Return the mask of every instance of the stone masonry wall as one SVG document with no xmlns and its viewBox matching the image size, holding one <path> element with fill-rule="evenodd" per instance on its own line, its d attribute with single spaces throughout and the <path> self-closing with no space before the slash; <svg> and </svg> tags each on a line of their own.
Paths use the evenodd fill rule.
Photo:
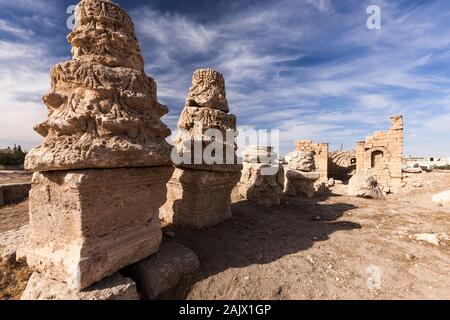
<svg viewBox="0 0 450 320">
<path fill-rule="evenodd" d="M 383 191 L 387 193 L 396 191 L 402 183 L 402 168 L 403 146 L 403 116 L 393 116 L 391 119 L 391 128 L 386 131 L 377 131 L 371 136 L 367 137 L 365 141 L 357 142 L 356 148 L 357 168 L 357 174 L 371 175 L 377 180 Z"/>
</svg>

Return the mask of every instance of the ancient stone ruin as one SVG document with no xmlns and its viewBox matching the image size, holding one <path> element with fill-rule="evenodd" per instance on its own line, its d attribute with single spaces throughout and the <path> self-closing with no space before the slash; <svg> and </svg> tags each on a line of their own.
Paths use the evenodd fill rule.
<svg viewBox="0 0 450 320">
<path fill-rule="evenodd" d="M 391 193 L 395 192 L 401 187 L 402 181 L 403 142 L 404 135 L 403 132 L 403 116 L 393 116 L 391 119 L 391 130 L 375 132 L 373 136 L 367 137 L 365 141 L 357 142 L 356 151 L 356 175 L 363 175 L 367 177 L 374 177 L 383 193 Z"/>
<path fill-rule="evenodd" d="M 316 189 L 315 184 L 320 178 L 320 173 L 316 172 L 316 168 L 314 158 L 314 152 L 310 150 L 298 150 L 288 154 L 285 158 L 287 165 L 285 168 L 285 182 L 284 193 L 288 196 L 305 196 L 311 199 Z"/>
<path fill-rule="evenodd" d="M 328 171 L 329 173 L 329 177 L 336 180 L 340 180 L 344 182 L 348 182 L 348 181 L 355 172 L 356 170 L 356 154 L 354 150 L 350 151 L 334 151 L 329 154 L 329 167 Z"/>
<path fill-rule="evenodd" d="M 296 142 L 296 150 L 299 151 L 313 152 L 315 172 L 319 173 L 320 177 L 319 179 L 324 182 L 328 181 L 329 176 L 328 171 L 329 143 L 314 143 L 309 140 L 301 140 Z"/>
<path fill-rule="evenodd" d="M 284 183 L 284 172 L 283 167 L 276 162 L 277 154 L 272 151 L 272 147 L 248 146 L 243 153 L 243 167 L 241 180 L 239 183 L 239 195 L 245 199 L 253 201 L 260 205 L 269 207 L 280 204 L 283 193 Z"/>
<path fill-rule="evenodd" d="M 160 206 L 166 202 L 166 185 L 173 172 L 170 155 L 172 149 L 165 139 L 171 132 L 159 119 L 169 110 L 157 101 L 156 82 L 145 74 L 143 60 L 131 17 L 116 4 L 103 0 L 82 0 L 77 7 L 77 25 L 68 37 L 73 53 L 73 60 L 57 64 L 51 70 L 51 91 L 43 99 L 48 109 L 48 118 L 34 129 L 45 138 L 40 146 L 30 151 L 26 160 L 26 169 L 34 171 L 30 201 L 30 228 L 24 245 L 19 251 L 19 256 L 25 257 L 29 266 L 36 272 L 26 294 L 27 298 L 36 298 L 39 288 L 54 283 L 58 284 L 58 290 L 49 290 L 61 296 L 82 297 L 78 292 L 107 277 L 124 267 L 151 255 L 158 250 L 162 237 L 158 215 Z M 121 278 L 112 279 L 129 287 Z M 69 290 L 71 294 L 64 293 L 62 288 Z"/>
<path fill-rule="evenodd" d="M 231 191 L 240 180 L 242 165 L 237 164 L 235 136 L 236 126 L 236 117 L 229 113 L 228 103 L 226 97 L 225 82 L 222 74 L 211 69 L 199 69 L 194 72 L 191 88 L 187 96 L 185 106 L 180 116 L 178 124 L 179 133 L 175 140 L 177 155 L 180 159 L 173 175 L 168 184 L 167 203 L 163 206 L 160 216 L 165 221 L 186 227 L 203 228 L 215 225 L 231 217 Z M 205 154 L 211 155 L 208 159 L 201 155 Z"/>
</svg>

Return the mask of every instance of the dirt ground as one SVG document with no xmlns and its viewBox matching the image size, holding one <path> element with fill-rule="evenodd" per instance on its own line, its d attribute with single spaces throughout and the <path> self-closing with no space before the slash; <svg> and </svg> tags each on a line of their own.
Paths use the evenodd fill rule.
<svg viewBox="0 0 450 320">
<path fill-rule="evenodd" d="M 202 231 L 176 230 L 176 240 L 198 254 L 201 264 L 201 274 L 193 285 L 175 291 L 171 298 L 205 299 L 450 299 L 450 252 L 449 248 L 450 210 L 433 205 L 431 198 L 434 194 L 450 189 L 450 173 L 423 174 L 424 187 L 416 189 L 406 189 L 399 194 L 380 201 L 361 199 L 335 194 L 308 200 L 291 199 L 283 205 L 270 209 L 259 207 L 247 201 L 233 203 L 233 219 L 217 227 Z M 421 233 L 438 234 L 441 241 L 439 246 L 417 241 L 414 236 Z"/>
<path fill-rule="evenodd" d="M 165 231 L 175 231 L 175 239 L 198 254 L 201 264 L 200 274 L 188 285 L 184 283 L 164 298 L 189 299 L 450 299 L 450 210 L 434 205 L 431 200 L 432 195 L 450 189 L 450 173 L 424 173 L 414 186 L 379 201 L 355 198 L 342 195 L 342 186 L 337 186 L 332 194 L 318 196 L 313 199 L 287 199 L 282 205 L 272 208 L 262 208 L 250 202 L 236 199 L 232 206 L 233 219 L 213 228 L 201 231 L 187 230 L 165 227 Z M 29 275 L 26 268 L 22 266 L 12 271 L 0 265 L 0 298 L 18 298 L 25 285 Z M 0 209 L 0 232 L 21 226 L 27 221 L 27 202 Z M 417 241 L 415 234 L 430 233 L 438 236 L 440 245 Z"/>
<path fill-rule="evenodd" d="M 18 171 L 0 170 L 0 184 L 17 183 L 23 183 L 30 182 L 31 180 L 32 173 L 25 171 Z"/>
<path fill-rule="evenodd" d="M 10 205 L 0 208 L 0 233 L 2 233 L 22 226 L 28 222 L 28 200 L 21 203 Z M 26 183 L 31 181 L 32 173 L 24 171 L 14 171 L 0 170 L 0 184 L 21 183 Z"/>
</svg>

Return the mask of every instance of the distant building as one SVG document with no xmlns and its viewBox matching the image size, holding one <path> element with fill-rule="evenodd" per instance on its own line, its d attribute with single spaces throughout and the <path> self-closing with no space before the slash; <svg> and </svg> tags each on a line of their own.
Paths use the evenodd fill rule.
<svg viewBox="0 0 450 320">
<path fill-rule="evenodd" d="M 439 167 L 446 166 L 450 165 L 450 157 L 445 158 L 435 157 L 406 157 L 408 158 L 404 158 L 404 160 L 405 164 L 409 167 L 420 167 L 424 169 L 432 169 L 435 167 Z"/>
</svg>

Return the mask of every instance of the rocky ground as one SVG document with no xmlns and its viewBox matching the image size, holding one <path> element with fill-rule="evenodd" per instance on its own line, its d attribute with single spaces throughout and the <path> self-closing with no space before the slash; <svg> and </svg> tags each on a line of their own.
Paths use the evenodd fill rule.
<svg viewBox="0 0 450 320">
<path fill-rule="evenodd" d="M 334 194 L 309 200 L 292 199 L 278 207 L 266 209 L 245 201 L 236 202 L 233 206 L 234 219 L 219 226 L 203 231 L 191 231 L 175 230 L 177 241 L 191 249 L 199 255 L 201 266 L 201 275 L 188 287 L 181 288 L 171 297 L 194 299 L 450 299 L 450 252 L 449 248 L 450 210 L 435 206 L 430 200 L 433 194 L 450 189 L 450 173 L 424 174 L 417 178 L 409 178 L 407 186 L 399 195 L 388 196 L 387 200 L 367 200 L 340 195 L 342 188 L 337 186 Z M 416 239 L 418 234 L 427 234 L 426 240 L 440 241 L 438 245 Z"/>
<path fill-rule="evenodd" d="M 450 209 L 436 206 L 431 201 L 432 195 L 450 189 L 450 173 L 434 172 L 409 177 L 405 188 L 397 195 L 388 196 L 386 200 L 371 200 L 349 197 L 342 194 L 344 187 L 337 186 L 331 195 L 322 195 L 310 200 L 289 198 L 282 205 L 272 208 L 264 208 L 235 197 L 233 207 L 233 219 L 219 226 L 201 231 L 187 230 L 165 227 L 164 231 L 178 242 L 196 252 L 200 260 L 201 266 L 199 275 L 167 294 L 164 298 L 193 299 L 450 299 Z M 0 263 L 0 299 L 19 298 L 30 272 L 22 264 L 12 268 Z M 0 209 L 0 232 L 19 227 L 27 221 L 27 202 Z"/>
</svg>

